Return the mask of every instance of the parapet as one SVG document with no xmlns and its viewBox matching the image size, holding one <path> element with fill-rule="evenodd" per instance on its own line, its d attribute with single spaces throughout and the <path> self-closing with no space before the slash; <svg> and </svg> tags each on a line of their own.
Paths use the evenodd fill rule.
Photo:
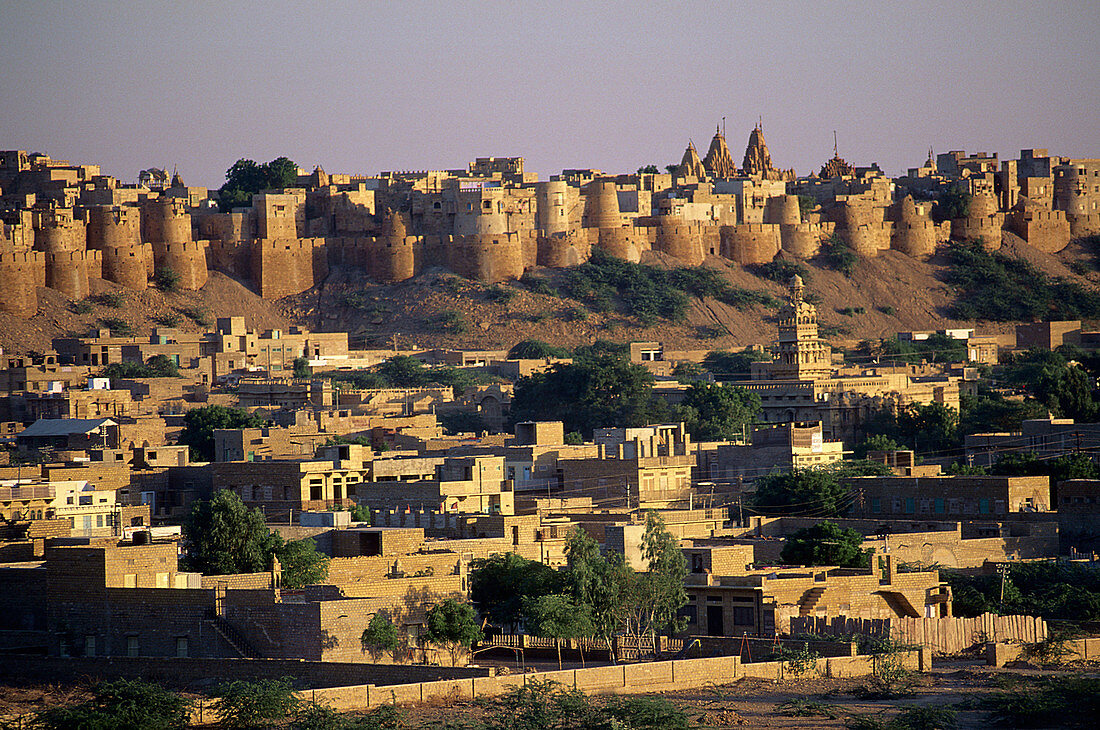
<svg viewBox="0 0 1100 730">
<path fill-rule="evenodd" d="M 147 261 L 152 259 L 152 245 L 138 243 L 133 245 L 109 247 L 102 249 L 101 256 L 102 279 L 116 283 L 128 289 L 139 291 L 146 289 L 148 285 L 148 265 Z"/>
<path fill-rule="evenodd" d="M 56 290 L 74 300 L 82 299 L 88 296 L 90 292 L 87 260 L 89 252 L 83 250 L 79 251 L 61 251 L 45 251 L 45 264 L 46 286 Z"/>
<path fill-rule="evenodd" d="M 185 200 L 165 197 L 146 202 L 141 208 L 141 226 L 143 242 L 157 244 L 192 242 L 191 217 Z"/>
<path fill-rule="evenodd" d="M 262 297 L 269 299 L 287 296 L 308 290 L 329 273 L 325 239 L 306 238 L 302 239 L 258 239 L 251 244 L 251 269 L 253 286 Z"/>
<path fill-rule="evenodd" d="M 820 250 L 821 242 L 830 235 L 835 228 L 835 223 L 800 223 L 795 225 L 780 225 L 781 247 L 784 252 L 796 258 L 803 259 L 809 259 L 817 255 Z"/>
<path fill-rule="evenodd" d="M 731 226 L 722 226 L 721 231 L 721 255 L 741 265 L 756 265 L 772 261 L 781 249 L 781 233 L 779 224 L 750 223 Z"/>
<path fill-rule="evenodd" d="M 170 243 L 152 246 L 157 270 L 161 268 L 171 269 L 178 277 L 177 287 L 186 290 L 197 290 L 202 288 L 208 280 L 207 257 L 207 243 L 204 241 L 190 242 Z"/>
</svg>

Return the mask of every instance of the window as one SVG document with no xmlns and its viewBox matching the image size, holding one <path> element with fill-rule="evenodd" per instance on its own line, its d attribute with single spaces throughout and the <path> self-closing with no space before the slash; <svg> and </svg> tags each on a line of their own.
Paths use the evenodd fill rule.
<svg viewBox="0 0 1100 730">
<path fill-rule="evenodd" d="M 188 637 L 176 637 L 176 658 L 186 658 L 188 655 Z"/>
<path fill-rule="evenodd" d="M 124 574 L 123 579 L 123 588 L 136 588 L 136 574 L 131 573 L 129 574 Z"/>
<path fill-rule="evenodd" d="M 935 514 L 945 514 L 945 502 L 944 498 L 935 498 Z"/>
<path fill-rule="evenodd" d="M 156 588 L 169 588 L 169 575 L 166 571 L 161 573 L 156 573 Z"/>
<path fill-rule="evenodd" d="M 979 514 L 989 514 L 990 510 L 990 500 L 987 498 L 981 498 L 979 502 Z"/>
<path fill-rule="evenodd" d="M 126 639 L 126 648 L 128 657 L 139 657 L 139 640 L 137 636 L 128 636 Z"/>
<path fill-rule="evenodd" d="M 85 637 L 85 642 L 84 655 L 88 657 L 92 657 L 96 656 L 96 640 L 95 636 L 89 635 Z"/>
<path fill-rule="evenodd" d="M 747 607 L 734 607 L 732 610 L 733 624 L 741 626 L 751 626 L 755 625 L 754 616 L 754 609 Z"/>
<path fill-rule="evenodd" d="M 881 499 L 877 497 L 872 497 L 870 501 L 871 503 L 871 512 L 874 514 L 881 514 Z"/>
</svg>

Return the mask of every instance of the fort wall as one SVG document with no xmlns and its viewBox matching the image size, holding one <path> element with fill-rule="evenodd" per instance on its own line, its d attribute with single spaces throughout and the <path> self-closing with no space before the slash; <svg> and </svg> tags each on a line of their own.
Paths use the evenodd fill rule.
<svg viewBox="0 0 1100 730">
<path fill-rule="evenodd" d="M 264 298 L 277 298 L 299 293 L 311 288 L 328 274 L 328 264 L 325 239 L 261 239 L 251 243 L 251 280 L 256 291 Z"/>
<path fill-rule="evenodd" d="M 1100 235 L 1100 214 L 1094 213 L 1090 214 L 1068 214 L 1067 219 L 1070 225 L 1070 234 L 1072 238 L 1085 237 L 1095 235 Z"/>
<path fill-rule="evenodd" d="M 657 228 L 653 249 L 667 254 L 690 266 L 697 266 L 702 264 L 704 259 L 704 241 L 703 228 L 696 226 L 679 225 L 665 218 Z"/>
<path fill-rule="evenodd" d="M 140 221 L 143 242 L 154 243 L 154 254 L 157 244 L 184 243 L 193 241 L 191 217 L 186 208 L 186 201 L 172 198 L 163 198 L 146 202 L 141 208 Z"/>
<path fill-rule="evenodd" d="M 91 253 L 83 250 L 76 251 L 64 250 L 47 250 L 45 254 L 45 282 L 47 287 L 57 290 L 69 298 L 76 300 L 83 299 L 90 293 L 89 284 L 88 264 L 87 259 Z"/>
<path fill-rule="evenodd" d="M 206 242 L 202 241 L 195 242 L 171 243 L 163 245 L 158 266 L 171 270 L 178 276 L 178 287 L 185 290 L 197 290 L 204 286 L 208 278 L 206 247 Z M 155 255 L 158 247 L 154 244 L 153 249 Z"/>
<path fill-rule="evenodd" d="M 591 245 L 588 236 L 582 232 L 576 231 L 542 236 L 537 239 L 537 252 L 536 263 L 540 266 L 556 268 L 574 266 L 587 261 L 591 253 Z"/>
<path fill-rule="evenodd" d="M 753 265 L 766 263 L 772 261 L 781 249 L 780 225 L 753 223 L 721 227 L 721 255 L 741 265 Z"/>
<path fill-rule="evenodd" d="M 781 247 L 783 251 L 799 259 L 809 259 L 818 254 L 822 241 L 830 236 L 835 229 L 835 223 L 813 223 L 781 224 L 780 229 Z"/>
<path fill-rule="evenodd" d="M 958 240 L 970 239 L 983 241 L 985 248 L 992 251 L 1001 248 L 1002 242 L 1002 232 L 1005 222 L 1004 214 L 997 213 L 992 215 L 976 217 L 972 215 L 966 218 L 952 220 L 950 228 L 951 232 L 951 238 Z"/>
<path fill-rule="evenodd" d="M 128 289 L 139 291 L 147 289 L 148 281 L 147 261 L 152 258 L 152 245 L 137 243 L 125 246 L 109 246 L 102 249 L 101 254 L 101 278 L 118 284 Z"/>
<path fill-rule="evenodd" d="M 938 236 L 938 227 L 929 219 L 897 222 L 894 226 L 890 244 L 891 248 L 914 258 L 927 258 L 934 254 L 936 248 Z"/>
<path fill-rule="evenodd" d="M 39 221 L 34 234 L 34 246 L 39 250 L 48 252 L 81 251 L 86 248 L 86 228 L 82 221 L 74 218 L 71 210 L 67 209 L 44 212 Z"/>
<path fill-rule="evenodd" d="M 86 233 L 87 248 L 97 250 L 122 247 L 129 247 L 141 244 L 141 228 L 140 209 L 134 207 L 112 206 L 96 206 L 88 209 L 88 221 Z"/>
<path fill-rule="evenodd" d="M 36 282 L 39 277 L 37 273 L 40 269 L 44 280 L 44 255 L 37 251 L 0 251 L 0 281 L 4 281 L 4 292 L 0 299 L 0 311 L 22 317 L 31 317 L 37 313 L 37 299 Z"/>
</svg>

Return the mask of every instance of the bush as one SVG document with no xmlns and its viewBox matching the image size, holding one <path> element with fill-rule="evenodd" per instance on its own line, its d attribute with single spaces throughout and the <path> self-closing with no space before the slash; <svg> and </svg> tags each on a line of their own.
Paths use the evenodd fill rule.
<svg viewBox="0 0 1100 730">
<path fill-rule="evenodd" d="M 118 680 L 101 683 L 94 688 L 92 699 L 74 706 L 52 708 L 37 714 L 29 727 L 43 728 L 47 730 L 72 730 L 77 727 L 95 730 L 161 730 L 187 727 L 190 714 L 190 703 L 178 695 L 157 685 L 139 680 Z"/>
<path fill-rule="evenodd" d="M 89 313 L 93 310 L 93 306 L 88 300 L 81 300 L 75 301 L 71 304 L 71 309 L 74 313 L 83 315 Z"/>
<path fill-rule="evenodd" d="M 454 310 L 446 310 L 437 314 L 429 320 L 429 324 L 437 330 L 453 334 L 462 334 L 468 332 L 469 328 L 469 324 L 464 314 Z"/>
<path fill-rule="evenodd" d="M 535 276 L 528 272 L 523 274 L 519 283 L 533 293 L 556 297 L 560 294 L 543 278 Z"/>
<path fill-rule="evenodd" d="M 154 355 L 145 363 L 128 362 L 111 363 L 102 370 L 102 376 L 114 379 L 139 378 L 156 378 L 179 377 L 178 367 L 173 360 L 164 355 Z"/>
<path fill-rule="evenodd" d="M 514 299 L 517 293 L 514 290 L 497 285 L 495 285 L 486 290 L 485 294 L 487 299 L 495 303 L 506 304 Z"/>
<path fill-rule="evenodd" d="M 772 296 L 764 292 L 733 287 L 729 287 L 716 298 L 728 305 L 743 310 L 756 306 L 775 307 L 779 302 Z"/>
<path fill-rule="evenodd" d="M 905 708 L 897 715 L 889 720 L 884 720 L 880 717 L 869 715 L 859 715 L 851 717 L 844 726 L 849 730 L 952 730 L 957 727 L 955 711 L 949 708 L 943 707 L 922 706 Z"/>
<path fill-rule="evenodd" d="M 111 308 L 118 309 L 123 307 L 126 300 L 124 295 L 120 292 L 105 292 L 91 298 L 98 304 Z"/>
<path fill-rule="evenodd" d="M 842 273 L 847 277 L 851 277 L 859 260 L 859 256 L 835 232 L 821 244 L 820 255 L 826 266 Z"/>
<path fill-rule="evenodd" d="M 154 274 L 154 283 L 157 288 L 165 292 L 174 292 L 178 290 L 180 279 L 180 275 L 172 269 L 167 267 L 161 267 L 156 270 Z"/>
<path fill-rule="evenodd" d="M 135 332 L 132 325 L 128 322 L 120 318 L 114 317 L 106 317 L 100 319 L 100 324 L 110 330 L 113 336 L 128 337 L 133 336 Z"/>
<path fill-rule="evenodd" d="M 218 690 L 218 698 L 212 705 L 219 715 L 224 727 L 233 729 L 266 728 L 293 715 L 298 707 L 300 701 L 294 696 L 291 679 L 287 677 L 279 680 L 260 680 L 255 682 L 235 681 L 221 686 Z"/>
<path fill-rule="evenodd" d="M 851 316 L 855 314 L 865 314 L 866 312 L 865 308 L 861 306 L 862 307 L 848 307 L 838 308 L 837 312 L 845 316 Z"/>
<path fill-rule="evenodd" d="M 439 423 L 446 433 L 453 435 L 463 433 L 483 433 L 491 430 L 482 416 L 476 412 L 461 410 L 454 410 L 438 414 Z"/>
<path fill-rule="evenodd" d="M 1045 678 L 1035 682 L 1025 681 L 1004 691 L 992 694 L 981 703 L 993 721 L 1013 728 L 1068 727 L 1083 727 L 1094 726 L 1096 716 L 1100 711 L 1100 677 L 1072 676 Z"/>
<path fill-rule="evenodd" d="M 175 328 L 181 323 L 181 317 L 176 313 L 169 313 L 171 314 L 156 315 L 153 319 L 157 324 L 164 327 Z"/>
<path fill-rule="evenodd" d="M 201 327 L 206 327 L 210 325 L 210 316 L 208 311 L 198 306 L 192 306 L 179 309 L 179 313 L 191 319 L 197 325 Z"/>
<path fill-rule="evenodd" d="M 1100 293 L 1073 282 L 1048 276 L 1028 262 L 999 252 L 987 252 L 980 241 L 950 242 L 946 250 L 949 264 L 948 282 L 956 288 L 957 296 L 951 314 L 958 319 L 983 319 L 991 321 L 1015 321 L 1092 319 L 1100 316 Z"/>
<path fill-rule="evenodd" d="M 878 307 L 879 311 L 886 315 L 891 316 L 896 315 L 896 309 L 891 305 L 885 305 Z"/>
<path fill-rule="evenodd" d="M 518 343 L 509 350 L 507 359 L 534 359 L 557 358 L 570 358 L 570 353 L 567 349 L 549 344 L 537 339 L 527 339 Z"/>
<path fill-rule="evenodd" d="M 810 277 L 807 267 L 800 263 L 782 259 L 776 259 L 768 263 L 746 267 L 758 276 L 774 281 L 785 286 L 789 283 L 792 277 L 797 274 L 808 284 Z"/>
<path fill-rule="evenodd" d="M 586 321 L 589 317 L 588 311 L 580 307 L 569 307 L 560 311 L 560 318 L 562 321 L 569 322 Z"/>
</svg>

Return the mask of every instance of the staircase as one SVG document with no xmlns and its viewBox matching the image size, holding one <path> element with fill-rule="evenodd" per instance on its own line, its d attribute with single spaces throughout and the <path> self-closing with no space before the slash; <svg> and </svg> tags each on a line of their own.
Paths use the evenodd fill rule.
<svg viewBox="0 0 1100 730">
<path fill-rule="evenodd" d="M 813 615 L 813 610 L 826 590 L 824 586 L 820 586 L 809 589 L 798 602 L 799 608 L 799 616 L 808 616 Z"/>
<path fill-rule="evenodd" d="M 221 616 L 215 615 L 207 619 L 207 622 L 220 637 L 242 658 L 261 658 L 259 653 L 255 651 L 240 632 Z"/>
</svg>

